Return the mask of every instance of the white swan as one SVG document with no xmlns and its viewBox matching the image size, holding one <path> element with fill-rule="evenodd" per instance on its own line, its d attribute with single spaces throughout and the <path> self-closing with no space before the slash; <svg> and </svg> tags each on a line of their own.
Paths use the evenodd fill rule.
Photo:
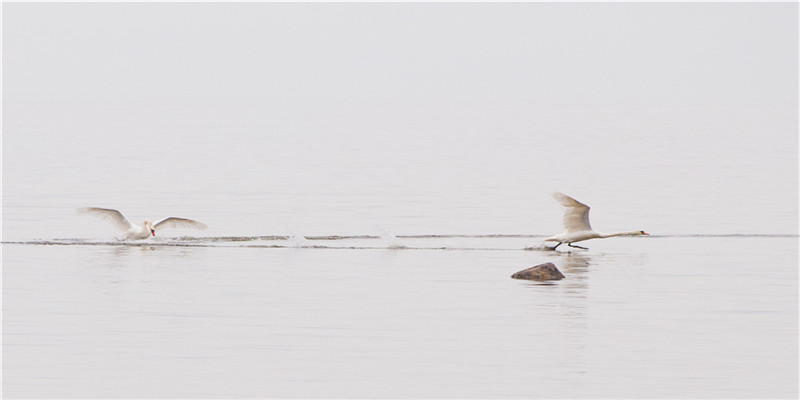
<svg viewBox="0 0 800 400">
<path fill-rule="evenodd" d="M 206 229 L 207 225 L 197 221 L 189 219 L 174 217 L 165 218 L 154 223 L 148 220 L 144 220 L 140 226 L 134 226 L 119 210 L 91 207 L 89 208 L 82 208 L 77 210 L 79 213 L 95 215 L 104 219 L 110 220 L 120 229 L 124 232 L 124 239 L 145 239 L 151 236 L 155 236 L 155 230 L 158 228 L 183 228 L 181 227 L 200 229 Z"/>
<path fill-rule="evenodd" d="M 558 242 L 555 247 L 549 249 L 554 250 L 563 243 L 567 243 L 571 247 L 588 249 L 584 247 L 571 245 L 573 243 L 598 238 L 605 238 L 617 236 L 627 236 L 650 235 L 643 231 L 634 231 L 605 234 L 594 231 L 591 227 L 589 221 L 589 213 L 590 207 L 560 192 L 556 192 L 551 195 L 564 207 L 563 220 L 564 232 L 543 240 L 546 241 Z"/>
</svg>

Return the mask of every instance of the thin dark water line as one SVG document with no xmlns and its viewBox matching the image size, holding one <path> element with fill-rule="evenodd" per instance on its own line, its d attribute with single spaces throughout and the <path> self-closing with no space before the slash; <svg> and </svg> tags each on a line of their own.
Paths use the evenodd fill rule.
<svg viewBox="0 0 800 400">
<path fill-rule="evenodd" d="M 461 234 L 418 234 L 416 235 L 396 235 L 395 237 L 399 239 L 440 239 L 454 238 L 493 239 L 520 238 L 527 239 L 548 237 L 551 235 L 533 234 L 475 234 L 471 235 Z M 692 238 L 696 237 L 703 238 L 740 238 L 773 237 L 777 238 L 784 237 L 800 237 L 798 234 L 749 234 L 733 233 L 731 234 L 650 234 L 647 238 Z M 277 235 L 261 235 L 259 236 L 241 236 L 219 237 L 179 237 L 175 240 L 192 241 L 244 241 L 267 240 L 288 240 L 293 236 Z M 340 240 L 366 240 L 381 239 L 384 237 L 372 235 L 313 235 L 311 236 L 302 236 L 308 240 L 327 241 Z M 60 240 L 72 240 L 70 239 L 57 239 Z"/>
<path fill-rule="evenodd" d="M 397 235 L 398 238 L 526 238 L 547 237 L 547 235 L 533 234 L 483 234 L 469 235 L 447 234 L 424 234 L 420 235 Z"/>
<path fill-rule="evenodd" d="M 476 234 L 472 235 L 456 234 L 421 234 L 419 235 L 396 235 L 395 237 L 401 239 L 425 239 L 448 238 L 527 238 L 546 237 L 546 235 L 514 234 Z M 209 240 L 210 241 L 243 241 L 266 240 L 289 240 L 292 236 L 286 235 L 261 235 L 257 236 L 234 236 L 212 237 L 181 237 L 175 238 L 176 240 L 193 241 Z M 382 236 L 372 235 L 310 235 L 302 237 L 308 240 L 316 240 L 320 241 L 333 240 L 361 240 L 382 239 Z"/>
<path fill-rule="evenodd" d="M 122 242 L 68 242 L 46 241 L 12 242 L 2 242 L 2 244 L 30 245 L 49 246 L 108 246 L 131 247 L 186 247 L 209 248 L 246 248 L 279 249 L 316 249 L 339 250 L 443 250 L 458 251 L 462 250 L 467 251 L 515 251 L 548 250 L 543 248 L 489 248 L 467 247 L 419 247 L 397 246 L 378 247 L 372 246 L 304 246 L 282 245 L 253 245 L 223 246 L 208 244 L 172 243 Z"/>
<path fill-rule="evenodd" d="M 657 238 L 727 238 L 798 238 L 800 235 L 796 234 L 666 234 L 662 235 L 656 234 L 652 234 L 648 237 Z"/>
<path fill-rule="evenodd" d="M 397 250 L 418 250 L 427 251 L 431 250 L 468 251 L 519 251 L 523 250 L 527 251 L 534 250 L 545 250 L 547 249 L 529 248 L 488 248 L 466 247 L 462 248 L 458 247 L 416 247 L 402 246 L 382 247 L 360 246 L 287 246 L 273 245 L 271 246 L 257 245 L 251 246 L 238 246 L 241 248 L 274 248 L 297 249 L 317 249 L 340 250 L 388 250 L 392 251 Z"/>
<path fill-rule="evenodd" d="M 254 236 L 193 237 L 179 237 L 158 242 L 98 241 L 92 241 L 85 239 L 62 239 L 19 241 L 2 241 L 1 244 L 35 245 L 51 245 L 124 246 L 141 247 L 152 246 L 175 247 L 240 247 L 263 248 L 315 248 L 338 249 L 403 249 L 430 250 L 434 249 L 449 250 L 523 250 L 515 249 L 488 247 L 475 248 L 456 247 L 370 246 L 325 246 L 319 245 L 303 246 L 276 244 L 260 245 L 224 246 L 216 243 L 228 243 L 262 241 L 285 241 L 290 240 L 292 236 L 270 235 Z M 659 235 L 655 234 L 645 237 L 637 237 L 637 239 L 686 238 L 731 238 L 735 239 L 758 238 L 798 238 L 800 235 L 794 234 L 671 234 Z M 453 238 L 476 239 L 506 239 L 513 238 L 528 239 L 546 237 L 544 235 L 500 234 L 470 235 L 460 235 L 428 234 L 426 235 L 399 235 L 395 238 L 406 239 L 442 239 Z M 348 240 L 366 240 L 383 239 L 379 236 L 363 235 L 330 235 L 328 236 L 304 236 L 308 240 L 325 241 Z M 525 250 L 538 250 L 535 248 L 525 248 Z"/>
<path fill-rule="evenodd" d="M 31 245 L 50 246 L 105 246 L 138 247 L 226 247 L 209 244 L 170 243 L 158 242 L 160 243 L 144 242 L 125 242 L 121 241 L 117 242 L 97 242 L 79 241 L 73 242 L 51 241 L 5 241 L 1 244 Z"/>
</svg>

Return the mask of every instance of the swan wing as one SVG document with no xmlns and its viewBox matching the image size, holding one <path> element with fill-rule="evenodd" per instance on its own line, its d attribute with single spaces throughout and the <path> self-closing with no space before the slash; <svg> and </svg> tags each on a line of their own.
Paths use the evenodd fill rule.
<svg viewBox="0 0 800 400">
<path fill-rule="evenodd" d="M 96 216 L 106 220 L 110 220 L 115 226 L 121 230 L 126 231 L 134 227 L 128 219 L 118 210 L 93 207 L 81 208 L 76 211 L 82 214 L 88 214 Z"/>
<path fill-rule="evenodd" d="M 589 220 L 589 206 L 578 201 L 571 197 L 559 192 L 556 192 L 552 194 L 555 200 L 564 207 L 563 216 L 563 224 L 566 232 L 591 231 L 592 229 Z"/>
<path fill-rule="evenodd" d="M 153 225 L 155 229 L 174 228 L 192 228 L 202 230 L 207 228 L 208 226 L 198 221 L 189 219 L 176 217 L 168 217 L 156 222 Z"/>
</svg>

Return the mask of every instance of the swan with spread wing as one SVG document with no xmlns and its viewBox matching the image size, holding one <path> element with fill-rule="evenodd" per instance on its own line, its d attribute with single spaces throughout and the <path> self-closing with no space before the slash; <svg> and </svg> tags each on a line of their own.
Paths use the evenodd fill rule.
<svg viewBox="0 0 800 400">
<path fill-rule="evenodd" d="M 202 230 L 207 228 L 207 225 L 197 221 L 189 219 L 177 217 L 168 217 L 160 220 L 154 223 L 148 220 L 144 220 L 139 226 L 132 224 L 119 210 L 93 207 L 83 208 L 76 210 L 82 214 L 87 214 L 99 217 L 110 221 L 118 228 L 124 232 L 123 238 L 136 240 L 145 239 L 151 236 L 155 236 L 156 229 L 173 228 L 192 228 Z"/>
<path fill-rule="evenodd" d="M 634 231 L 605 234 L 594 231 L 591 226 L 589 220 L 589 213 L 590 207 L 578 201 L 571 197 L 559 192 L 552 193 L 552 197 L 564 207 L 563 218 L 564 232 L 543 240 L 545 241 L 558 242 L 555 246 L 549 249 L 554 250 L 559 246 L 564 243 L 571 247 L 583 249 L 587 249 L 586 247 L 576 246 L 573 243 L 591 239 L 612 237 L 617 236 L 631 236 L 650 235 L 644 231 Z"/>
</svg>

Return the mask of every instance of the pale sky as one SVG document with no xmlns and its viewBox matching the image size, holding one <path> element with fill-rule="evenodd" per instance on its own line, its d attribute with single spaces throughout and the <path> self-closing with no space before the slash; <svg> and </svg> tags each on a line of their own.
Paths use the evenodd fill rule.
<svg viewBox="0 0 800 400">
<path fill-rule="evenodd" d="M 459 3 L 121 3 L 7 3 L 3 5 L 3 60 L 4 100 L 146 99 L 198 99 L 212 101 L 241 98 L 271 101 L 345 101 L 582 104 L 721 104 L 750 105 L 797 104 L 798 10 L 797 3 L 603 3 Z"/>
</svg>

